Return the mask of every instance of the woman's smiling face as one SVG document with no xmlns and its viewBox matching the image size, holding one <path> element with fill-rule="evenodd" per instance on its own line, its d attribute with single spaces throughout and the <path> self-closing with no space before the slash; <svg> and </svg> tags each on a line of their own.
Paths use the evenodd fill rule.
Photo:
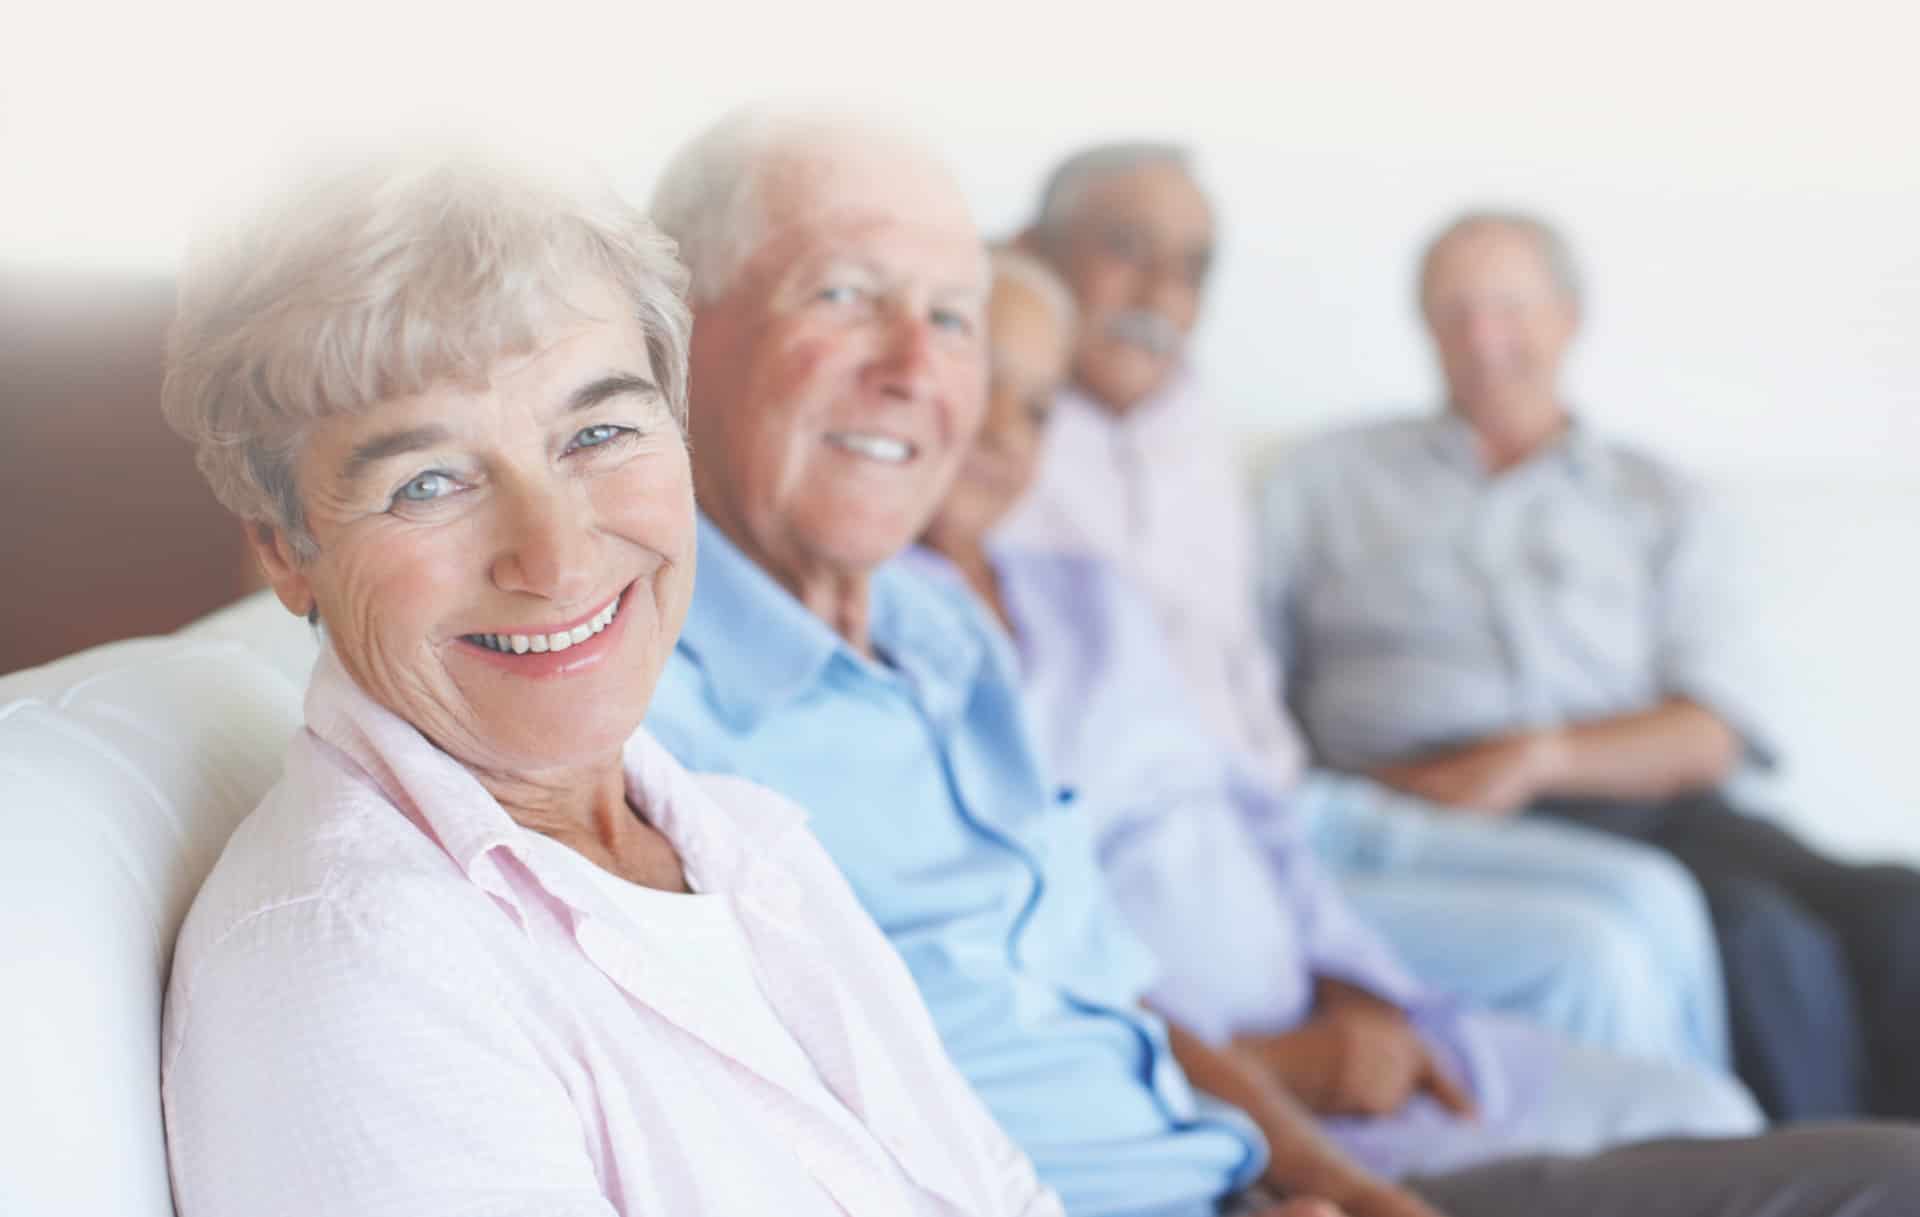
<svg viewBox="0 0 1920 1217">
<path fill-rule="evenodd" d="M 315 556 L 300 562 L 282 534 L 261 537 L 258 546 L 278 595 L 295 612 L 317 607 L 335 653 L 362 689 L 471 769 L 523 776 L 608 763 L 639 724 L 685 617 L 694 571 L 695 512 L 686 444 L 650 363 L 646 334 L 621 294 L 592 280 L 570 294 L 578 318 L 554 327 L 532 352 L 499 360 L 485 385 L 446 384 L 320 424 L 310 434 L 294 465 Z"/>
</svg>

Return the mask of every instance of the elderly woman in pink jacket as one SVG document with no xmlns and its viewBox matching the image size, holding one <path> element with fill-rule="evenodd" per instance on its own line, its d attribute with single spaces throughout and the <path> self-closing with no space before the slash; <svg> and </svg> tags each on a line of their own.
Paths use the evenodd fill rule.
<svg viewBox="0 0 1920 1217">
<path fill-rule="evenodd" d="M 679 633 L 694 575 L 695 515 L 684 429 L 688 327 L 682 272 L 669 244 L 618 202 L 495 170 L 445 163 L 317 178 L 198 255 L 183 284 L 164 402 L 222 501 L 241 517 L 280 601 L 319 623 L 325 643 L 283 779 L 233 837 L 182 929 L 167 1002 L 163 1091 L 176 1200 L 183 1217 L 695 1214 L 1002 1215 L 1059 1213 L 1058 1204 L 949 1063 L 906 971 L 808 831 L 801 811 L 750 782 L 688 773 L 640 727 L 657 676 Z"/>
</svg>

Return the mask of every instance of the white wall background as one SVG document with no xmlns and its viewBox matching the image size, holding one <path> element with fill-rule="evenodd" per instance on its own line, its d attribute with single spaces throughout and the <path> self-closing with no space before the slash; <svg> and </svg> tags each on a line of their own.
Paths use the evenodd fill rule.
<svg viewBox="0 0 1920 1217">
<path fill-rule="evenodd" d="M 1449 211 L 1483 200 L 1537 207 L 1561 218 L 1591 270 L 1590 322 L 1572 370 L 1573 395 L 1595 419 L 1718 478 L 1750 521 L 1744 559 L 1762 621 L 1760 656 L 1803 759 L 1786 791 L 1831 841 L 1859 852 L 1891 847 L 1920 858 L 1920 782 L 1909 774 L 1909 701 L 1920 674 L 1920 288 L 1920 10 L 1905 0 L 1832 0 L 1819 6 L 1732 0 L 1477 0 L 1322 3 L 759 3 L 578 3 L 251 4 L 40 7 L 0 21 L 0 260 L 168 266 L 206 203 L 314 142 L 440 126 L 485 130 L 597 161 L 640 196 L 673 145 L 727 107 L 754 96 L 797 94 L 873 102 L 940 140 L 990 229 L 1018 224 L 1047 165 L 1088 138 L 1148 134 L 1191 141 L 1222 204 L 1225 253 L 1200 352 L 1239 424 L 1281 433 L 1431 400 L 1429 362 L 1408 305 L 1410 264 L 1422 240 Z"/>
</svg>

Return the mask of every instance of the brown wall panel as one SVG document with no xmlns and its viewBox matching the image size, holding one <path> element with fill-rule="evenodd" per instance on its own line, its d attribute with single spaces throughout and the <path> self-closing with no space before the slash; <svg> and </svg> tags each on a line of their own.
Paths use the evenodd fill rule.
<svg viewBox="0 0 1920 1217">
<path fill-rule="evenodd" d="M 172 310 L 172 285 L 165 280 L 0 267 L 0 674 L 108 640 L 173 629 L 257 585 L 237 524 L 216 502 L 194 469 L 190 448 L 164 425 L 158 405 L 165 331 Z"/>
</svg>

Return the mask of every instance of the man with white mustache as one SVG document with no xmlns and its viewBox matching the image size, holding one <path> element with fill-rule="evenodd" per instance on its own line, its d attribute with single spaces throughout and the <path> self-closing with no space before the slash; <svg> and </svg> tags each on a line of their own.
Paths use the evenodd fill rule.
<svg viewBox="0 0 1920 1217">
<path fill-rule="evenodd" d="M 1303 819 L 1312 843 L 1364 915 L 1381 929 L 1426 981 L 1480 1005 L 1537 1019 L 1583 1041 L 1633 1054 L 1724 1068 L 1729 1059 L 1719 964 L 1700 893 L 1684 871 L 1654 851 L 1561 824 L 1473 822 L 1362 778 L 1309 770 L 1299 735 L 1279 699 L 1281 680 L 1255 611 L 1253 526 L 1240 475 L 1243 464 L 1185 353 L 1214 255 L 1215 215 L 1182 147 L 1127 142 L 1094 147 L 1070 157 L 1052 174 L 1022 245 L 1050 263 L 1072 287 L 1083 320 L 1069 386 L 1057 399 L 1034 489 L 997 534 L 1007 544 L 1094 554 L 1122 569 L 1151 599 L 1171 652 L 1211 730 L 1252 757 L 1287 799 L 1268 801 Z M 1294 836 L 1287 825 L 1250 826 L 1278 854 Z"/>
</svg>

